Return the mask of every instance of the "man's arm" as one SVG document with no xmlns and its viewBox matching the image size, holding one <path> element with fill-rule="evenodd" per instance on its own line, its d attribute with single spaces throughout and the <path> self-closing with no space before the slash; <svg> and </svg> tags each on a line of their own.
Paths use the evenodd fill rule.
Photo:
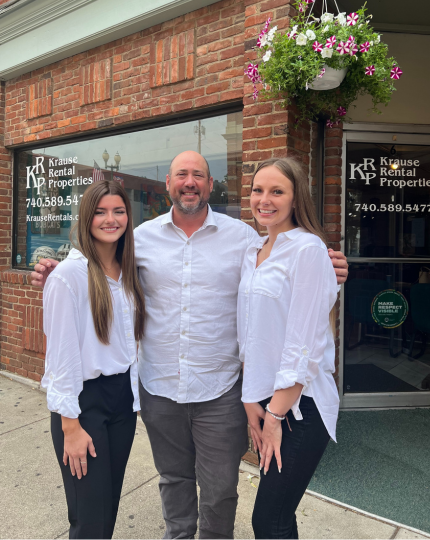
<svg viewBox="0 0 430 540">
<path fill-rule="evenodd" d="M 35 265 L 34 270 L 31 274 L 31 284 L 34 286 L 43 288 L 49 275 L 55 268 L 60 262 L 52 259 L 40 259 L 38 263 Z"/>
<path fill-rule="evenodd" d="M 348 275 L 348 264 L 345 255 L 339 251 L 335 251 L 331 249 L 328 249 L 328 253 L 330 257 L 336 274 L 338 286 L 346 282 Z"/>
</svg>

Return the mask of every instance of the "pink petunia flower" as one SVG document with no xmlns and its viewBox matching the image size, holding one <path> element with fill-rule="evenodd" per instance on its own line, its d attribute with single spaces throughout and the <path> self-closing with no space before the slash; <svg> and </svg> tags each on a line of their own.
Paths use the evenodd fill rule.
<svg viewBox="0 0 430 540">
<path fill-rule="evenodd" d="M 371 76 L 375 73 L 375 69 L 374 65 L 372 65 L 365 68 L 365 74 Z"/>
<path fill-rule="evenodd" d="M 261 81 L 261 80 L 258 69 L 258 65 L 250 63 L 245 73 L 248 77 L 254 84 Z"/>
<path fill-rule="evenodd" d="M 322 78 L 325 73 L 326 69 L 325 71 L 325 67 L 324 69 L 323 67 L 319 75 L 318 74 L 318 78 Z"/>
<path fill-rule="evenodd" d="M 363 53 L 368 52 L 370 48 L 370 44 L 368 41 L 360 45 L 360 52 Z"/>
<path fill-rule="evenodd" d="M 341 116 L 345 116 L 347 112 L 345 107 L 339 106 L 337 110 L 338 115 Z"/>
<path fill-rule="evenodd" d="M 355 43 L 351 42 L 350 46 L 350 50 L 349 54 L 352 56 L 354 55 L 358 52 L 358 48 L 356 44 Z"/>
<path fill-rule="evenodd" d="M 315 41 L 312 46 L 314 51 L 317 52 L 321 52 L 323 48 L 322 44 L 321 44 L 317 41 Z"/>
<path fill-rule="evenodd" d="M 350 50 L 348 41 L 345 43 L 341 41 L 338 46 L 336 50 L 338 51 L 340 55 L 348 54 Z"/>
<path fill-rule="evenodd" d="M 402 76 L 403 72 L 400 68 L 394 65 L 391 71 L 390 78 L 398 80 L 401 76 Z"/>
<path fill-rule="evenodd" d="M 353 26 L 357 24 L 359 17 L 357 13 L 353 12 L 354 13 L 350 13 L 347 17 L 347 25 L 349 26 Z"/>
<path fill-rule="evenodd" d="M 347 41 L 349 43 L 351 43 L 355 41 L 355 37 L 351 35 L 350 36 Z"/>
<path fill-rule="evenodd" d="M 336 42 L 336 38 L 333 34 L 333 36 L 327 39 L 326 41 L 326 45 L 324 45 L 328 48 L 333 48 Z"/>
</svg>

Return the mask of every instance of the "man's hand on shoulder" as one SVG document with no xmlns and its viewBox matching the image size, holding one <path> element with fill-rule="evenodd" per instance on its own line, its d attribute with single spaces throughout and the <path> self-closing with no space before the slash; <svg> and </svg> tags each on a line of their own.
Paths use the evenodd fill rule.
<svg viewBox="0 0 430 540">
<path fill-rule="evenodd" d="M 31 284 L 34 286 L 43 288 L 49 275 L 55 268 L 60 262 L 52 259 L 40 259 L 38 263 L 34 266 L 34 270 L 31 274 Z"/>
<path fill-rule="evenodd" d="M 348 264 L 345 255 L 339 251 L 335 251 L 331 249 L 328 249 L 328 253 L 330 257 L 336 274 L 338 286 L 346 282 L 348 275 Z"/>
</svg>

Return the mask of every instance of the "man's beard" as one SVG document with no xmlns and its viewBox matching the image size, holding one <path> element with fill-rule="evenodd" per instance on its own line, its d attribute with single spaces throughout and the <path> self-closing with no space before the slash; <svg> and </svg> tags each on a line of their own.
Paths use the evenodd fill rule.
<svg viewBox="0 0 430 540">
<path fill-rule="evenodd" d="M 180 211 L 184 214 L 188 215 L 192 215 L 196 214 L 205 208 L 209 200 L 209 197 L 206 198 L 200 197 L 199 201 L 193 206 L 189 205 L 183 203 L 180 198 L 171 196 L 171 199 L 173 203 L 178 209 Z"/>
</svg>

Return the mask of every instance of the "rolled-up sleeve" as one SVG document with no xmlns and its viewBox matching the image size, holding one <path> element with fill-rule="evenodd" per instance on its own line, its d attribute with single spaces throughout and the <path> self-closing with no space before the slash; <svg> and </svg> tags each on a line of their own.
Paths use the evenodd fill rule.
<svg viewBox="0 0 430 540">
<path fill-rule="evenodd" d="M 44 332 L 47 338 L 47 345 L 45 375 L 42 381 L 42 386 L 46 388 L 48 409 L 69 418 L 77 418 L 81 412 L 78 397 L 83 388 L 83 377 L 79 335 L 79 317 L 76 299 L 72 289 L 65 280 L 59 276 L 51 275 L 44 289 L 43 297 L 44 315 L 43 314 Z"/>
<path fill-rule="evenodd" d="M 326 250 L 320 246 L 310 245 L 304 247 L 300 250 L 290 275 L 292 295 L 287 322 L 286 335 L 282 352 L 280 368 L 276 375 L 274 390 L 286 389 L 300 382 L 305 388 L 317 377 L 319 370 L 319 364 L 323 358 L 324 352 L 327 342 L 327 331 L 329 324 L 329 314 L 333 304 L 333 297 L 330 293 L 335 279 L 334 271 Z"/>
</svg>

